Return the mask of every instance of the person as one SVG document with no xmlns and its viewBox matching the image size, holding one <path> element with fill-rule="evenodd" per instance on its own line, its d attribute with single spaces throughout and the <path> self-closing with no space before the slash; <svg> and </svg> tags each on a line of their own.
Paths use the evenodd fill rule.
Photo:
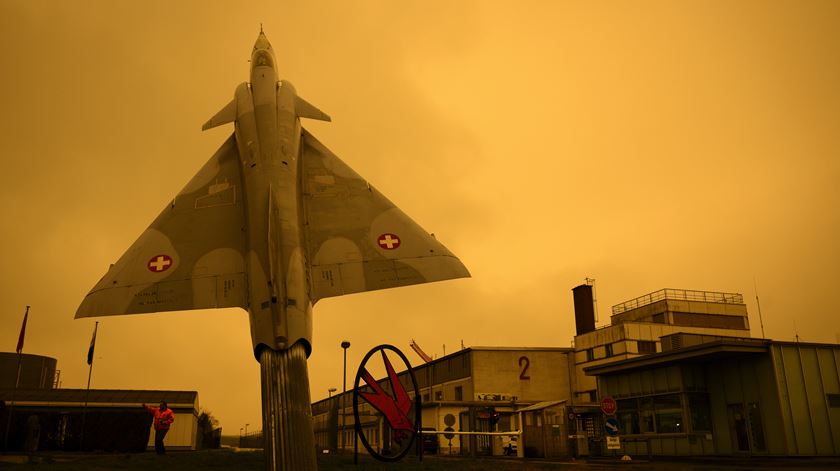
<svg viewBox="0 0 840 471">
<path fill-rule="evenodd" d="M 173 411 L 170 409 L 165 401 L 161 401 L 159 407 L 148 407 L 145 403 L 141 406 L 148 412 L 154 415 L 153 424 L 155 431 L 155 449 L 157 454 L 165 454 L 164 439 L 171 426 L 175 419 Z"/>
</svg>

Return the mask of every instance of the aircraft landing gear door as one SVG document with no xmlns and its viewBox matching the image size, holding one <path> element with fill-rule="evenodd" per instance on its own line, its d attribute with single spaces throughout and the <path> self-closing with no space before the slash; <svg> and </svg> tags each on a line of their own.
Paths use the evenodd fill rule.
<svg viewBox="0 0 840 471">
<path fill-rule="evenodd" d="M 728 414 L 731 442 L 732 449 L 734 453 L 743 454 L 750 454 L 750 449 L 747 422 L 743 404 L 728 404 Z"/>
</svg>

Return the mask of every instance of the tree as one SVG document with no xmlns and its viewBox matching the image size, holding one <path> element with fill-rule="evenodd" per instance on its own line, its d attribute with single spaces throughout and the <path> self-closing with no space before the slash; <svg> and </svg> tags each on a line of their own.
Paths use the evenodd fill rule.
<svg viewBox="0 0 840 471">
<path fill-rule="evenodd" d="M 220 446 L 221 430 L 218 420 L 213 417 L 211 411 L 202 409 L 199 415 L 197 423 L 198 441 L 198 448 L 219 448 Z"/>
</svg>

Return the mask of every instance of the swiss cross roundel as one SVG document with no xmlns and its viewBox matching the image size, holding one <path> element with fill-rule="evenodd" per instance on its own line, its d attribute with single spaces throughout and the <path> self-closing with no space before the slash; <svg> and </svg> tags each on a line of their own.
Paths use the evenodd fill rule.
<svg viewBox="0 0 840 471">
<path fill-rule="evenodd" d="M 380 248 L 387 250 L 393 250 L 399 247 L 401 243 L 400 239 L 397 235 L 390 233 L 386 233 L 377 237 L 377 242 Z"/>
<path fill-rule="evenodd" d="M 147 262 L 147 268 L 151 271 L 155 273 L 163 272 L 167 270 L 172 266 L 173 262 L 172 258 L 165 254 L 161 254 L 153 257 Z"/>
</svg>

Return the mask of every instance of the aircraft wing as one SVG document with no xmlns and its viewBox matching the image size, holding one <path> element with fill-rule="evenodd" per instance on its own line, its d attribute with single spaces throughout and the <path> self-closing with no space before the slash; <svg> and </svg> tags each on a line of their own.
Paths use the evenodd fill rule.
<svg viewBox="0 0 840 471">
<path fill-rule="evenodd" d="M 302 179 L 306 237 L 313 301 L 327 297 L 470 276 L 468 270 L 450 251 L 405 214 L 305 130 L 303 130 L 301 140 L 303 174 Z"/>
<path fill-rule="evenodd" d="M 231 136 L 123 255 L 86 296 L 76 313 L 75 318 L 181 310 L 229 307 L 246 307 L 247 289 L 245 270 L 246 239 L 241 170 L 235 139 Z"/>
</svg>

